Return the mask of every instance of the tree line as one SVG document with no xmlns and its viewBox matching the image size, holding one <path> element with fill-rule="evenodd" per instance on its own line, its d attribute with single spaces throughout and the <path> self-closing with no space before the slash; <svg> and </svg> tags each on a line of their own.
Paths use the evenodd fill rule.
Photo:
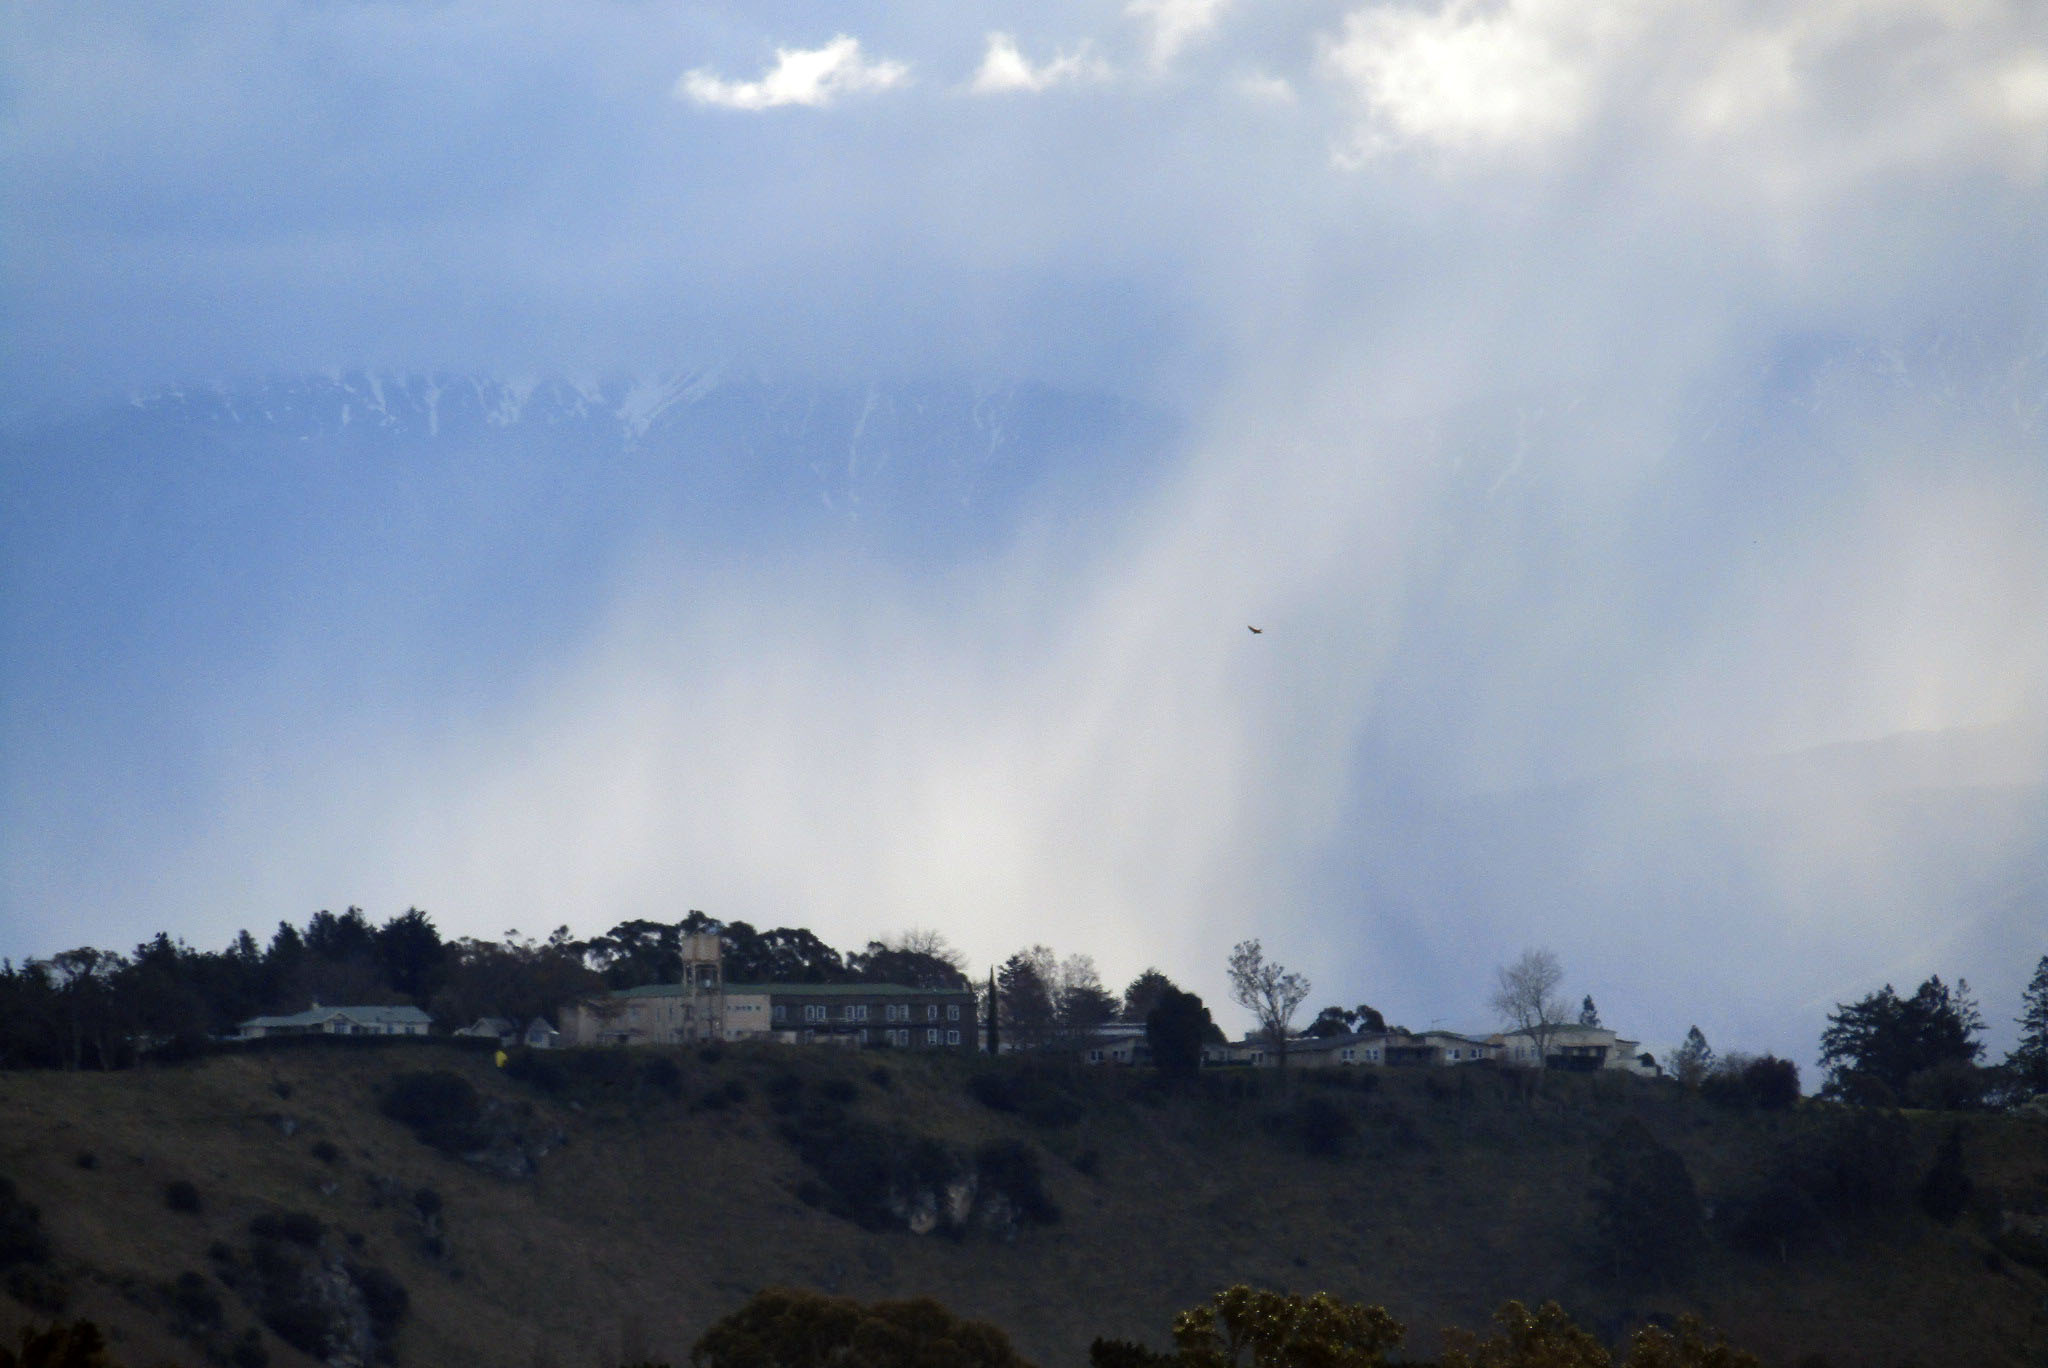
<svg viewBox="0 0 2048 1368">
<path fill-rule="evenodd" d="M 682 981 L 689 936 L 717 935 L 727 983 L 774 984 L 884 983 L 977 993 L 986 1049 L 1071 1048 L 1113 1022 L 1144 1027 L 1155 1063 L 1169 1071 L 1195 1068 L 1203 1044 L 1224 1040 L 1204 1003 L 1155 967 L 1143 970 L 1119 994 L 1106 987 L 1091 957 L 1035 944 L 1010 955 L 979 984 L 970 978 L 964 957 L 935 932 L 914 930 L 843 953 L 803 927 L 758 928 L 692 911 L 675 923 L 628 919 L 599 936 L 578 940 L 565 925 L 539 940 L 510 930 L 500 940 L 443 939 L 429 915 L 415 906 L 376 926 L 356 907 L 314 913 L 302 927 L 281 920 L 266 944 L 244 929 L 221 951 L 198 950 L 162 932 L 125 953 L 84 946 L 21 964 L 0 960 L 0 1067 L 120 1068 L 151 1052 L 173 1058 L 228 1034 L 251 1016 L 296 1012 L 312 1004 L 416 1005 L 444 1022 L 545 1017 L 579 994 Z M 1933 975 L 1906 996 L 1889 986 L 1830 1012 L 1820 1043 L 1824 1098 L 1846 1102 L 1953 1109 L 2013 1104 L 2048 1090 L 2048 955 L 2043 956 L 2022 999 L 2020 1042 L 2000 1065 L 1984 1063 L 1983 1016 L 1965 981 L 1951 987 Z M 1563 972 L 1551 951 L 1533 949 L 1498 970 L 1491 1005 L 1504 1024 L 1530 1035 L 1544 1058 L 1551 1038 L 1570 1024 L 1599 1025 L 1598 1010 L 1589 994 L 1574 1012 L 1558 991 Z M 1771 1056 L 1715 1055 L 1696 1024 L 1665 1065 L 1685 1086 L 1736 1092 L 1775 1106 L 1800 1095 L 1797 1066 Z M 1269 959 L 1256 939 L 1237 943 L 1226 964 L 1232 1000 L 1253 1014 L 1263 1037 L 1284 1057 L 1295 1014 L 1311 990 L 1306 978 Z M 1369 1004 L 1324 1007 L 1304 1032 L 1310 1036 L 1400 1030 Z"/>
<path fill-rule="evenodd" d="M 356 906 L 342 912 L 316 911 L 302 927 L 281 921 L 266 943 L 243 929 L 222 951 L 200 950 L 162 932 L 126 953 L 86 946 L 22 962 L 0 961 L 0 1067 L 122 1068 L 147 1055 L 170 1058 L 189 1054 L 255 1016 L 298 1012 L 312 1005 L 416 1005 L 443 1021 L 466 1023 L 491 1015 L 522 1022 L 552 1015 L 560 1003 L 580 994 L 682 980 L 686 936 L 718 934 L 729 981 L 769 983 L 889 982 L 924 988 L 969 988 L 962 960 L 933 933 L 915 932 L 843 953 L 802 927 L 758 930 L 744 921 L 722 922 L 695 910 L 676 924 L 628 919 L 597 938 L 577 939 L 565 925 L 539 940 L 510 930 L 501 940 L 443 939 L 428 913 L 412 907 L 377 926 Z"/>
</svg>

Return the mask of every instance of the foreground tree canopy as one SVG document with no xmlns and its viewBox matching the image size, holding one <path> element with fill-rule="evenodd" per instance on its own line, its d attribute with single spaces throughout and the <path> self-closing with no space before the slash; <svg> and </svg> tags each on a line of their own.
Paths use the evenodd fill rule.
<svg viewBox="0 0 2048 1368">
<path fill-rule="evenodd" d="M 962 1319 L 929 1298 L 868 1304 L 803 1290 L 767 1289 L 707 1330 L 690 1352 L 694 1368 L 1029 1368 L 1002 1331 L 987 1323 Z"/>
</svg>

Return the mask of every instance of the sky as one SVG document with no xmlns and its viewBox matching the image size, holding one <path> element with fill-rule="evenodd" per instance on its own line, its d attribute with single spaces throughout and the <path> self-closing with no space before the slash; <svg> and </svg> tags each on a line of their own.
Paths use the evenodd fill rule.
<svg viewBox="0 0 2048 1368">
<path fill-rule="evenodd" d="M 0 953 L 16 958 L 172 931 L 197 944 L 356 903 L 378 920 L 418 904 L 451 936 L 711 914 L 809 927 L 844 947 L 915 926 L 942 931 L 980 969 L 1029 943 L 1092 954 L 1113 986 L 1155 964 L 1225 1008 L 1223 958 L 1244 937 L 1314 980 L 1312 1004 L 1370 1002 L 1407 1025 L 1486 1029 L 1494 968 L 1542 945 L 1620 1029 L 1662 1050 L 1697 1023 L 1717 1046 L 1810 1058 L 1827 1009 L 1886 983 L 1968 977 L 2002 1050 L 2048 926 L 2048 9 L 2019 0 L 1503 0 L 760 4 L 112 0 L 7 8 L 0 40 L 0 415 L 6 416 L 0 788 Z M 705 366 L 848 386 L 1039 381 L 1165 414 L 1172 447 L 1105 492 L 1085 468 L 1047 470 L 1027 502 L 982 514 L 972 553 L 882 554 L 861 538 L 811 540 L 749 506 L 715 547 L 604 511 L 570 471 L 484 461 L 361 481 L 304 466 L 31 457 L 35 423 L 164 387 L 358 368 L 516 376 L 668 373 Z M 574 522 L 576 554 L 521 556 Z"/>
</svg>

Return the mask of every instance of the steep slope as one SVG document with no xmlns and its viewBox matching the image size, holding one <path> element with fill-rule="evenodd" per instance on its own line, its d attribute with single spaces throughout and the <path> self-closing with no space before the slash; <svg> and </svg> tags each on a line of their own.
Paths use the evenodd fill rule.
<svg viewBox="0 0 2048 1368">
<path fill-rule="evenodd" d="M 795 1284 L 869 1298 L 923 1293 L 1002 1326 L 1040 1364 L 1081 1364 L 1095 1334 L 1163 1341 L 1172 1313 L 1237 1280 L 1382 1302 L 1411 1326 L 1410 1352 L 1428 1352 L 1442 1323 L 1477 1324 L 1503 1299 L 1555 1297 L 1609 1334 L 1652 1312 L 1695 1308 L 1777 1364 L 1822 1351 L 1832 1364 L 2028 1363 L 2044 1332 L 2031 1318 L 2048 1280 L 1991 1248 L 2001 1212 L 2048 1204 L 2048 1151 L 2037 1123 L 1976 1121 L 1967 1146 L 1977 1196 L 1961 1221 L 1943 1228 L 1903 1201 L 1861 1222 L 1822 1229 L 1782 1261 L 1711 1247 L 1683 1287 L 1621 1289 L 1602 1280 L 1586 1199 L 1596 1143 L 1631 1116 L 1684 1156 L 1708 1203 L 1737 1192 L 1804 1119 L 1726 1113 L 1623 1079 L 1558 1078 L 1532 1103 L 1488 1075 L 1392 1078 L 1371 1091 L 1296 1081 L 1290 1101 L 1270 1079 L 1218 1082 L 1199 1097 L 1162 1093 L 1140 1076 L 1047 1076 L 1022 1095 L 979 1089 L 1011 1111 L 976 1101 L 966 1061 L 772 1050 L 560 1060 L 525 1080 L 495 1071 L 486 1057 L 431 1045 L 420 1049 L 299 1049 L 119 1075 L 0 1076 L 0 1168 L 39 1208 L 55 1249 L 45 1273 L 71 1287 L 67 1311 L 114 1327 L 126 1362 L 200 1361 L 200 1345 L 175 1334 L 177 1276 L 214 1288 L 225 1310 L 211 1343 L 227 1347 L 257 1323 L 249 1296 L 222 1287 L 257 1256 L 252 1218 L 301 1211 L 323 1224 L 334 1262 L 388 1272 L 409 1294 L 395 1349 L 404 1365 L 611 1364 L 645 1354 L 680 1361 L 702 1328 L 765 1284 Z M 955 1236 L 866 1229 L 829 1212 L 835 1199 L 801 1157 L 895 1132 L 965 1154 L 989 1140 L 1021 1140 L 1036 1157 L 1059 1220 Z M 441 1154 L 377 1109 L 399 1075 L 428 1069 L 459 1074 L 480 1091 L 500 1133 L 497 1169 Z M 1940 1127 L 1925 1120 L 1909 1129 L 1908 1179 L 1924 1170 Z M 528 1177 L 504 1159 L 510 1134 L 538 1156 Z M 171 1210 L 165 1185 L 191 1182 L 200 1210 Z M 0 1334 L 34 1313 L 13 1298 L 0 1298 Z M 310 1362 L 265 1330 L 271 1364 Z M 1306 1153 L 1304 1136 L 1335 1148 L 1331 1158 Z"/>
</svg>

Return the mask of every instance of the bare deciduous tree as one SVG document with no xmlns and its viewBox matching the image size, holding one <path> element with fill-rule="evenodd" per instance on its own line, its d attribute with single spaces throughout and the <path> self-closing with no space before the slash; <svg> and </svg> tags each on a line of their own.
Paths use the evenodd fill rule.
<svg viewBox="0 0 2048 1368">
<path fill-rule="evenodd" d="M 1233 1000 L 1254 1014 L 1261 1029 L 1276 1049 L 1281 1067 L 1285 1068 L 1288 1025 L 1293 1015 L 1310 991 L 1310 983 L 1299 974 L 1288 971 L 1281 965 L 1266 961 L 1259 941 L 1255 939 L 1239 943 L 1231 953 L 1227 967 Z"/>
<path fill-rule="evenodd" d="M 1568 1020 L 1568 1007 L 1556 994 L 1564 974 L 1554 953 L 1546 949 L 1527 949 L 1516 961 L 1497 970 L 1497 989 L 1489 1003 L 1504 1022 L 1533 1040 L 1539 1069 L 1547 1064 L 1550 1044 L 1559 1027 Z"/>
</svg>

